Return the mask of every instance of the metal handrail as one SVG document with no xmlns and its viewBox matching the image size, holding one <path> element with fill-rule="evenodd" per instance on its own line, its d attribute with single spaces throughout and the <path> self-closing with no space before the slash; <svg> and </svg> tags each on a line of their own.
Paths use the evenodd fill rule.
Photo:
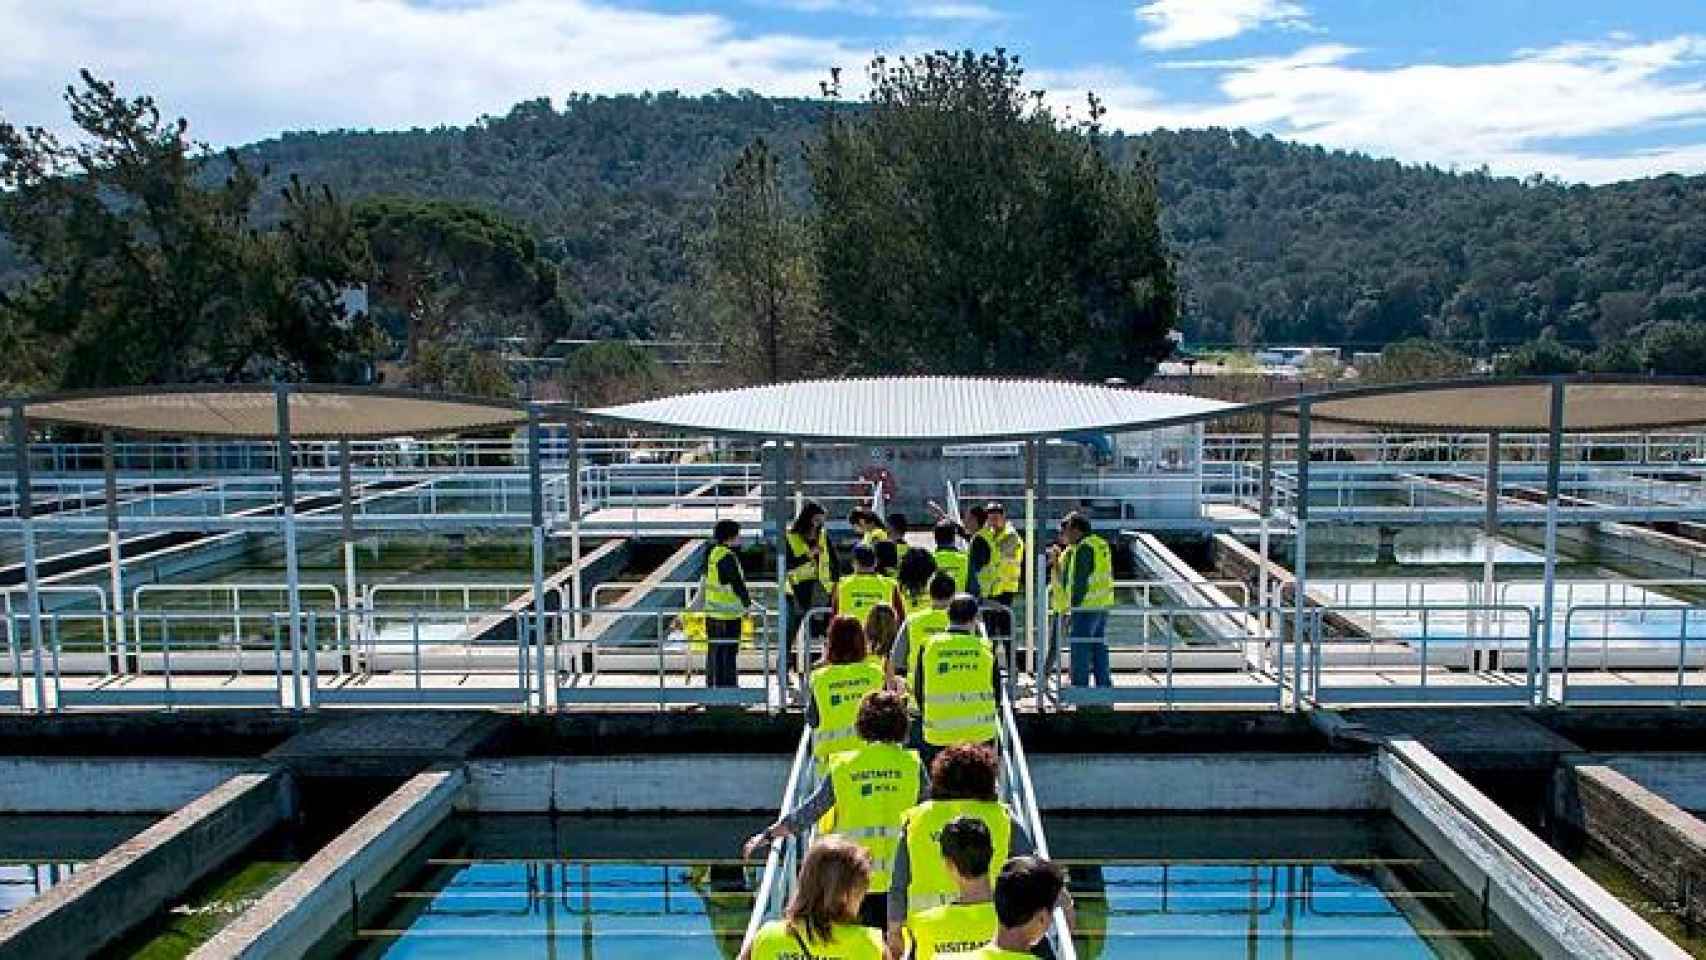
<svg viewBox="0 0 1706 960">
<path fill-rule="evenodd" d="M 1559 674 L 1559 706 L 1568 705 L 1570 696 L 1573 642 L 1575 638 L 1575 625 L 1579 616 L 1592 615 L 1602 619 L 1600 669 L 1608 669 L 1608 656 L 1603 625 L 1616 614 L 1625 613 L 1649 614 L 1656 611 L 1651 607 L 1635 605 L 1588 605 L 1573 606 L 1565 613 L 1561 657 L 1554 668 Z M 1674 641 L 1676 648 L 1674 703 L 1679 706 L 1690 702 L 1688 690 L 1690 641 L 1689 628 L 1691 615 L 1696 626 L 1706 622 L 1706 606 L 1686 604 L 1661 609 L 1664 613 L 1675 612 L 1678 620 L 1678 631 L 1671 637 L 1639 636 L 1628 639 L 1640 641 L 1641 646 L 1655 647 L 1660 650 Z M 1706 682 L 1694 684 L 1706 696 Z M 1706 677 L 1706 663 L 1695 671 Z M 1549 696 L 1551 677 L 1547 677 L 1545 694 Z M 1706 647 L 1704 643 L 1694 648 L 1698 655 Z"/>
<path fill-rule="evenodd" d="M 792 893 L 797 871 L 800 849 L 808 844 L 811 830 L 803 836 L 790 836 L 770 845 L 754 901 L 754 907 L 743 938 L 742 956 L 750 949 L 759 930 L 768 920 L 780 918 Z M 808 726 L 802 732 L 781 800 L 780 815 L 786 815 L 796 807 L 813 775 L 812 728 Z"/>
<path fill-rule="evenodd" d="M 1012 710 L 1011 697 L 1002 697 L 999 705 L 1001 725 L 998 741 L 1002 754 L 1004 775 L 1002 783 L 1006 801 L 1030 834 L 1038 856 L 1045 859 L 1050 857 L 1048 842 L 1018 727 Z M 1076 949 L 1064 911 L 1058 905 L 1053 911 L 1053 919 L 1048 936 L 1057 960 L 1077 960 Z"/>
</svg>

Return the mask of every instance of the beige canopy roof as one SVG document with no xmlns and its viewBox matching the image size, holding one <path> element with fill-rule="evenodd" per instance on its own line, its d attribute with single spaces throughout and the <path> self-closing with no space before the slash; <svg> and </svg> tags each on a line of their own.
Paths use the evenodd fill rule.
<svg viewBox="0 0 1706 960">
<path fill-rule="evenodd" d="M 1466 431 L 1544 432 L 1549 431 L 1553 383 L 1564 384 L 1564 431 L 1573 433 L 1642 430 L 1706 424 L 1706 379 L 1569 377 L 1504 380 L 1458 380 L 1331 391 L 1308 398 L 1311 419 L 1383 428 L 1428 431 Z M 1299 405 L 1295 399 L 1269 405 L 1279 413 L 1295 413 Z"/>
<path fill-rule="evenodd" d="M 107 429 L 117 432 L 264 439 L 277 436 L 276 394 L 272 386 L 247 386 L 171 388 L 45 396 L 25 401 L 25 414 L 29 421 Z M 292 387 L 289 394 L 290 426 L 293 439 L 350 439 L 432 434 L 513 427 L 527 422 L 526 408 L 513 403 L 399 391 L 350 388 Z"/>
</svg>

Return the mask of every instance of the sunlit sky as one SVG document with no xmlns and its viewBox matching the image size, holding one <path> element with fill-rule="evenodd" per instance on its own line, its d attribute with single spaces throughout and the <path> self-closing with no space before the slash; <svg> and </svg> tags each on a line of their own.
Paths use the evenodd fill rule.
<svg viewBox="0 0 1706 960">
<path fill-rule="evenodd" d="M 1086 89 L 1101 94 L 1119 128 L 1239 126 L 1295 140 L 1442 166 L 1600 182 L 1672 172 L 1706 173 L 1706 1 L 1677 0 L 1140 0 L 1136 3 L 818 0 L 0 0 L 0 112 L 9 122 L 65 126 L 60 91 L 84 65 L 190 119 L 197 137 L 219 145 L 249 142 L 289 129 L 394 128 L 466 123 L 527 98 L 585 92 L 752 90 L 772 95 L 811 96 L 831 65 L 853 74 L 875 52 L 896 56 L 942 48 L 1006 46 L 1029 64 L 1031 85 L 1046 88 L 1057 107 L 1081 106 Z"/>
</svg>

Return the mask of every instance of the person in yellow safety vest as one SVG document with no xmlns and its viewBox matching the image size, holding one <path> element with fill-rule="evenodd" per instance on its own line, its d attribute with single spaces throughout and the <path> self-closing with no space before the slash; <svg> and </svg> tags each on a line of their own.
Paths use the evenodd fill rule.
<svg viewBox="0 0 1706 960">
<path fill-rule="evenodd" d="M 868 694 L 859 705 L 856 727 L 860 740 L 855 748 L 831 756 L 824 778 L 810 797 L 775 823 L 746 842 L 742 853 L 749 859 L 766 844 L 778 838 L 798 834 L 830 813 L 833 832 L 856 842 L 869 853 L 873 866 L 869 893 L 858 910 L 862 921 L 881 930 L 886 927 L 886 908 L 893 862 L 898 848 L 901 821 L 906 812 L 929 796 L 930 780 L 917 753 L 903 747 L 911 724 L 903 694 L 884 691 Z"/>
<path fill-rule="evenodd" d="M 906 619 L 891 651 L 886 672 L 888 685 L 892 688 L 896 686 L 896 677 L 903 675 L 913 682 L 911 692 L 916 705 L 918 695 L 915 682 L 919 672 L 919 666 L 924 648 L 932 636 L 947 632 L 949 627 L 948 607 L 956 594 L 951 577 L 939 572 L 931 579 L 930 590 L 931 605 L 912 614 Z"/>
<path fill-rule="evenodd" d="M 1003 694 L 1002 670 L 989 645 L 977 630 L 978 603 L 975 598 L 961 594 L 949 602 L 949 630 L 929 637 L 922 651 L 913 684 L 920 707 L 925 756 L 927 760 L 946 747 L 964 743 L 986 743 L 996 740 L 1000 700 Z"/>
<path fill-rule="evenodd" d="M 871 608 L 886 603 L 899 611 L 903 604 L 896 581 L 876 572 L 876 554 L 868 544 L 857 544 L 852 551 L 854 572 L 839 581 L 833 596 L 832 609 L 834 615 L 850 617 L 863 623 Z"/>
<path fill-rule="evenodd" d="M 815 842 L 803 858 L 793 895 L 781 919 L 764 924 L 740 955 L 738 960 L 885 960 L 881 934 L 857 922 L 857 912 L 867 893 L 871 876 L 870 858 L 864 849 L 851 841 L 831 836 Z"/>
<path fill-rule="evenodd" d="M 1028 960 L 1036 955 L 1035 949 L 1049 933 L 1056 907 L 1063 907 L 1068 913 L 1068 924 L 1072 923 L 1065 873 L 1057 864 L 1032 856 L 1014 857 L 1003 865 L 994 885 L 993 900 L 999 929 L 989 943 L 980 949 L 966 955 L 966 960 Z"/>
<path fill-rule="evenodd" d="M 891 880 L 887 908 L 889 945 L 894 956 L 902 956 L 902 931 L 907 920 L 915 914 L 952 902 L 959 896 L 959 888 L 943 858 L 940 845 L 941 835 L 948 823 L 961 817 L 972 817 L 984 823 L 991 837 L 992 864 L 1004 862 L 1008 856 L 1034 853 L 1033 838 L 1007 807 L 997 800 L 998 762 L 994 748 L 983 744 L 963 744 L 943 750 L 931 765 L 931 799 L 912 808 L 905 816 Z"/>
<path fill-rule="evenodd" d="M 1089 518 L 1074 511 L 1063 520 L 1062 534 L 1067 546 L 1059 561 L 1066 619 L 1064 632 L 1071 645 L 1071 683 L 1078 687 L 1088 686 L 1092 680 L 1101 687 L 1112 687 L 1107 639 L 1108 611 L 1115 605 L 1112 554 L 1109 544 L 1094 532 Z"/>
<path fill-rule="evenodd" d="M 860 742 L 855 730 L 855 721 L 865 694 L 883 689 L 886 678 L 881 668 L 869 659 L 864 628 L 858 621 L 841 617 L 832 620 L 826 640 L 823 661 L 811 671 L 804 721 L 814 729 L 814 756 L 820 763 L 826 761 L 832 754 L 858 746 Z"/>
<path fill-rule="evenodd" d="M 708 555 L 700 593 L 706 628 L 707 648 L 705 673 L 708 687 L 738 687 L 738 652 L 745 615 L 756 609 L 746 583 L 739 557 L 735 551 L 740 532 L 738 522 L 726 519 L 716 522 L 712 532 L 712 546 Z"/>
<path fill-rule="evenodd" d="M 958 897 L 952 902 L 913 913 L 903 923 L 912 946 L 914 960 L 958 960 L 990 943 L 999 927 L 993 902 L 990 870 L 993 858 L 993 843 L 988 825 L 976 817 L 960 816 L 948 822 L 941 831 L 939 845 L 944 863 L 958 890 Z"/>
<path fill-rule="evenodd" d="M 985 615 L 985 622 L 990 634 L 1003 648 L 1003 663 L 1012 664 L 1012 612 L 1024 578 L 1025 552 L 1023 539 L 1008 523 L 1004 505 L 993 502 L 984 506 L 987 523 L 977 533 L 988 544 L 989 558 L 980 570 L 980 597 L 999 605 L 999 609 L 989 609 Z"/>
<path fill-rule="evenodd" d="M 953 580 L 956 592 L 966 592 L 969 588 L 969 556 L 957 547 L 958 529 L 952 522 L 945 519 L 935 525 L 933 533 L 936 545 L 932 555 L 938 570 L 949 575 Z"/>
<path fill-rule="evenodd" d="M 904 618 L 916 611 L 930 607 L 929 586 L 937 570 L 935 559 L 930 551 L 918 550 L 907 554 L 901 561 L 896 579 L 899 586 L 904 609 L 898 611 Z"/>
<path fill-rule="evenodd" d="M 828 540 L 826 525 L 826 512 L 820 504 L 809 500 L 801 508 L 786 534 L 786 579 L 791 600 L 789 624 L 798 625 L 810 610 L 828 605 L 836 581 L 840 574 L 838 559 Z M 812 637 L 820 637 L 827 626 L 827 618 L 820 617 L 820 622 L 808 625 Z M 787 662 L 785 646 L 783 662 Z"/>
</svg>

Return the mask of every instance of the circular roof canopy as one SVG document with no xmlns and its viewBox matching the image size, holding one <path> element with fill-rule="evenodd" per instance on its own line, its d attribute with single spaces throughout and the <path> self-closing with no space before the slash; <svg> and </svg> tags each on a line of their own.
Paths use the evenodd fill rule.
<svg viewBox="0 0 1706 960">
<path fill-rule="evenodd" d="M 51 395 L 25 401 L 25 417 L 32 422 L 70 425 L 132 433 L 267 439 L 277 436 L 277 400 L 274 386 L 259 385 L 222 387 L 172 387 Z M 358 439 L 485 430 L 526 424 L 527 412 L 520 405 L 498 401 L 389 390 L 346 388 L 292 387 L 288 395 L 292 439 Z"/>
<path fill-rule="evenodd" d="M 1564 383 L 1564 432 L 1581 433 L 1658 429 L 1706 424 L 1706 379 L 1565 377 L 1499 380 L 1445 381 L 1331 391 L 1308 397 L 1311 419 L 1389 429 L 1407 429 L 1425 432 L 1549 432 L 1553 383 Z M 1279 413 L 1296 413 L 1298 401 L 1290 399 L 1271 406 Z"/>
<path fill-rule="evenodd" d="M 1235 408 L 1233 404 L 1190 396 L 1060 381 L 927 377 L 898 377 L 886 379 L 854 379 L 799 382 L 696 393 L 583 411 L 583 415 L 594 420 L 704 434 L 809 440 L 821 442 L 940 443 L 1035 439 L 1118 428 L 1140 430 L 1199 420 Z"/>
</svg>

